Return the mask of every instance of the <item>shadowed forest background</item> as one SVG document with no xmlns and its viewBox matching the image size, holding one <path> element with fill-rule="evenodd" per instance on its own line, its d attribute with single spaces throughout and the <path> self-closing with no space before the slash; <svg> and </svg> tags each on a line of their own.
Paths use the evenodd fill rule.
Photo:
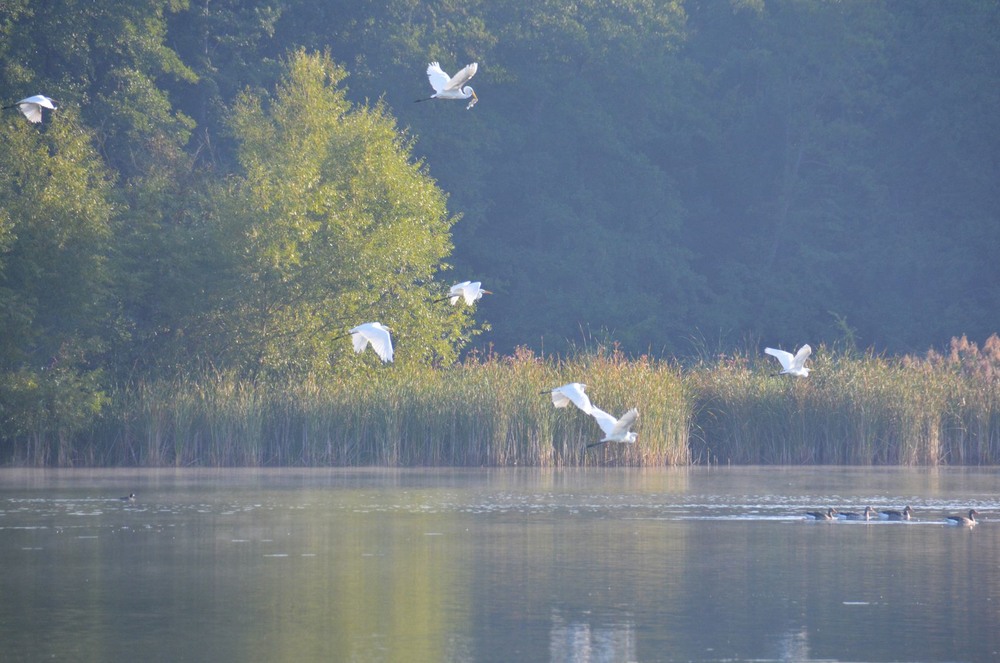
<svg viewBox="0 0 1000 663">
<path fill-rule="evenodd" d="M 453 366 L 464 358 L 530 351 L 545 356 L 613 351 L 691 365 L 723 354 L 752 369 L 763 344 L 791 349 L 807 342 L 833 356 L 918 355 L 950 347 L 955 363 L 968 356 L 989 389 L 987 420 L 996 401 L 994 373 L 1000 276 L 1000 3 L 784 0 L 523 2 L 98 0 L 94 2 L 8 0 L 0 6 L 0 83 L 5 105 L 34 94 L 51 95 L 60 107 L 36 127 L 10 109 L 0 121 L 0 457 L 42 463 L 95 462 L 142 462 L 126 424 L 100 428 L 147 384 L 176 384 L 210 375 L 253 386 L 384 380 L 388 371 Z M 478 104 L 412 101 L 429 96 L 426 63 L 437 60 L 449 73 L 475 60 Z M 377 319 L 394 329 L 398 362 L 389 368 L 351 352 L 345 328 Z M 435 302 L 451 283 L 479 279 L 491 292 L 474 309 Z M 111 434 L 122 451 L 94 451 L 100 434 Z M 773 460 L 817 461 L 813 452 Z M 244 462 L 277 462 L 274 453 Z"/>
</svg>

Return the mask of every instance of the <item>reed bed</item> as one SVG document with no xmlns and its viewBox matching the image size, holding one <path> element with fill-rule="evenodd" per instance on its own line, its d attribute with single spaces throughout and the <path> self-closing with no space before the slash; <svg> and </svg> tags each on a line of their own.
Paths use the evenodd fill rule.
<svg viewBox="0 0 1000 663">
<path fill-rule="evenodd" d="M 680 370 L 645 358 L 629 361 L 617 353 L 590 355 L 568 360 L 548 360 L 523 350 L 510 357 L 473 358 L 452 368 L 382 367 L 331 382 L 312 379 L 281 385 L 255 384 L 225 374 L 143 383 L 113 392 L 109 412 L 89 435 L 90 441 L 106 440 L 101 464 L 140 465 L 204 465 L 479 466 L 640 465 L 685 464 L 690 461 L 687 442 L 690 413 Z M 606 445 L 587 450 L 586 445 L 603 436 L 594 419 L 575 408 L 554 409 L 547 391 L 569 381 L 587 381 L 596 404 L 617 416 L 634 405 L 640 409 L 640 442 L 634 445 Z"/>
<path fill-rule="evenodd" d="M 697 462 L 731 464 L 889 464 L 898 465 L 993 464 L 998 460 L 1000 388 L 1000 340 L 987 340 L 988 355 L 965 340 L 952 341 L 967 349 L 944 357 L 931 353 L 925 358 L 889 358 L 869 352 L 863 355 L 833 353 L 821 346 L 810 361 L 814 372 L 806 379 L 794 379 L 775 375 L 774 365 L 765 358 L 725 357 L 710 365 L 703 362 L 687 374 L 695 397 L 692 451 Z"/>
<path fill-rule="evenodd" d="M 33 431 L 23 454 L 7 462 L 159 466 L 370 466 L 652 466 L 698 464 L 893 464 L 898 465 L 993 464 L 1000 460 L 1000 340 L 992 336 L 981 349 L 963 338 L 954 340 L 950 353 L 898 358 L 833 351 L 820 345 L 809 362 L 814 372 L 806 379 L 774 375 L 777 366 L 770 358 L 737 354 L 686 366 L 647 357 L 629 358 L 615 350 L 600 350 L 564 358 L 543 358 L 523 349 L 510 356 L 472 357 L 454 367 L 374 366 L 355 375 L 323 380 L 312 378 L 283 384 L 255 383 L 224 372 L 142 382 L 112 389 L 102 415 L 77 439 L 52 441 L 64 452 L 37 457 L 26 451 L 46 447 L 44 431 Z M 638 443 L 586 447 L 603 435 L 593 419 L 574 407 L 556 410 L 546 392 L 573 380 L 586 383 L 593 403 L 617 417 L 633 406 L 639 408 Z"/>
</svg>

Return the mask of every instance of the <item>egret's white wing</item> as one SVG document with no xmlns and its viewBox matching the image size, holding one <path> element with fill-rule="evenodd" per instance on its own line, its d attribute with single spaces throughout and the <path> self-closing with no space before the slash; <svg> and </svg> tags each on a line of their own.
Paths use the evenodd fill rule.
<svg viewBox="0 0 1000 663">
<path fill-rule="evenodd" d="M 438 62 L 433 62 L 428 65 L 427 71 L 427 75 L 430 83 L 435 92 L 439 93 L 446 89 L 451 79 L 446 72 L 442 70 Z"/>
<path fill-rule="evenodd" d="M 786 351 L 772 348 L 765 348 L 765 353 L 777 358 L 781 364 L 783 369 L 787 370 L 791 368 L 794 358 L 792 354 Z"/>
<path fill-rule="evenodd" d="M 41 108 L 43 107 L 55 110 L 55 106 L 52 100 L 43 95 L 35 95 L 30 97 L 23 99 L 14 104 L 23 115 L 32 123 L 39 123 L 43 120 Z"/>
<path fill-rule="evenodd" d="M 446 84 L 444 90 L 459 90 L 476 74 L 478 67 L 478 63 L 472 63 L 467 65 L 456 73 Z"/>
<path fill-rule="evenodd" d="M 18 104 L 35 104 L 54 110 L 56 109 L 53 100 L 43 95 L 34 95 L 18 102 Z"/>
<path fill-rule="evenodd" d="M 351 330 L 351 335 L 353 348 L 356 353 L 360 353 L 363 352 L 368 343 L 367 337 L 355 328 L 356 329 Z"/>
<path fill-rule="evenodd" d="M 610 433 L 606 434 L 608 438 L 620 439 L 624 438 L 628 430 L 634 423 L 637 419 L 639 414 L 637 408 L 632 408 L 616 421 Z"/>
<path fill-rule="evenodd" d="M 793 358 L 793 364 L 795 369 L 801 369 L 811 353 L 811 347 L 807 344 L 801 347 Z"/>
<path fill-rule="evenodd" d="M 618 424 L 618 420 L 608 413 L 593 405 L 591 408 L 590 414 L 596 421 L 604 433 L 606 437 L 610 437 L 615 428 Z"/>
<path fill-rule="evenodd" d="M 449 289 L 450 303 L 454 306 L 460 297 L 465 298 L 468 303 L 468 298 L 466 294 L 466 289 L 470 284 L 469 280 L 454 285 Z"/>
<path fill-rule="evenodd" d="M 371 323 L 371 327 L 366 335 L 373 349 L 383 362 L 392 362 L 393 358 L 393 349 L 389 330 L 385 327 L 378 323 Z"/>
<path fill-rule="evenodd" d="M 391 362 L 393 358 L 393 350 L 389 330 L 378 322 L 362 324 L 350 330 L 354 349 L 358 353 L 362 352 L 367 344 L 371 344 L 373 349 L 383 362 Z"/>
<path fill-rule="evenodd" d="M 572 403 L 583 412 L 591 415 L 593 407 L 588 396 L 585 392 L 585 385 L 580 383 L 570 383 L 552 390 L 551 394 L 554 406 L 558 408 L 563 408 Z"/>
<path fill-rule="evenodd" d="M 475 302 L 475 301 L 481 297 L 481 282 L 471 282 L 473 283 L 468 283 L 464 289 L 463 294 L 466 304 L 472 306 Z"/>
<path fill-rule="evenodd" d="M 42 120 L 42 113 L 40 105 L 32 103 L 19 103 L 18 107 L 21 113 L 27 118 L 29 122 L 36 123 L 40 123 Z"/>
</svg>

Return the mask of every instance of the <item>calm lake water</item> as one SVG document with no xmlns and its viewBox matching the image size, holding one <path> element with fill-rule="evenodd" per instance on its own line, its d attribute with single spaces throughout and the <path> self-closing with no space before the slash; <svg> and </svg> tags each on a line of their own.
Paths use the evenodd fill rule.
<svg viewBox="0 0 1000 663">
<path fill-rule="evenodd" d="M 0 656 L 5 661 L 631 661 L 990 661 L 1000 657 L 1000 473 L 995 469 L 870 469 L 826 468 L 504 470 L 0 470 Z M 806 522 L 803 512 L 827 507 L 862 509 L 869 504 L 876 508 L 915 508 L 912 522 Z M 943 525 L 943 515 L 977 509 L 983 522 L 971 529 Z M 135 491 L 135 503 L 116 499 Z"/>
</svg>

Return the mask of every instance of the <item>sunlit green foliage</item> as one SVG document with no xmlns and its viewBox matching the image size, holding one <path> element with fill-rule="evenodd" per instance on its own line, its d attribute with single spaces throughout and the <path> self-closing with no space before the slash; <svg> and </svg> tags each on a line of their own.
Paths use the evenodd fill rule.
<svg viewBox="0 0 1000 663">
<path fill-rule="evenodd" d="M 239 156 L 242 172 L 228 182 L 219 214 L 227 238 L 232 290 L 224 293 L 219 323 L 226 329 L 233 361 L 251 371 L 264 370 L 276 374 L 319 372 L 332 365 L 369 362 L 368 354 L 356 359 L 343 336 L 348 328 L 376 319 L 394 330 L 398 362 L 454 361 L 468 318 L 467 309 L 450 307 L 432 301 L 443 293 L 441 285 L 433 280 L 451 249 L 449 230 L 454 219 L 447 214 L 444 195 L 410 154 L 410 145 L 383 106 L 352 107 L 339 86 L 346 73 L 327 57 L 299 52 L 288 59 L 288 73 L 270 98 L 247 93 L 233 110 L 232 128 L 240 144 Z"/>
</svg>

